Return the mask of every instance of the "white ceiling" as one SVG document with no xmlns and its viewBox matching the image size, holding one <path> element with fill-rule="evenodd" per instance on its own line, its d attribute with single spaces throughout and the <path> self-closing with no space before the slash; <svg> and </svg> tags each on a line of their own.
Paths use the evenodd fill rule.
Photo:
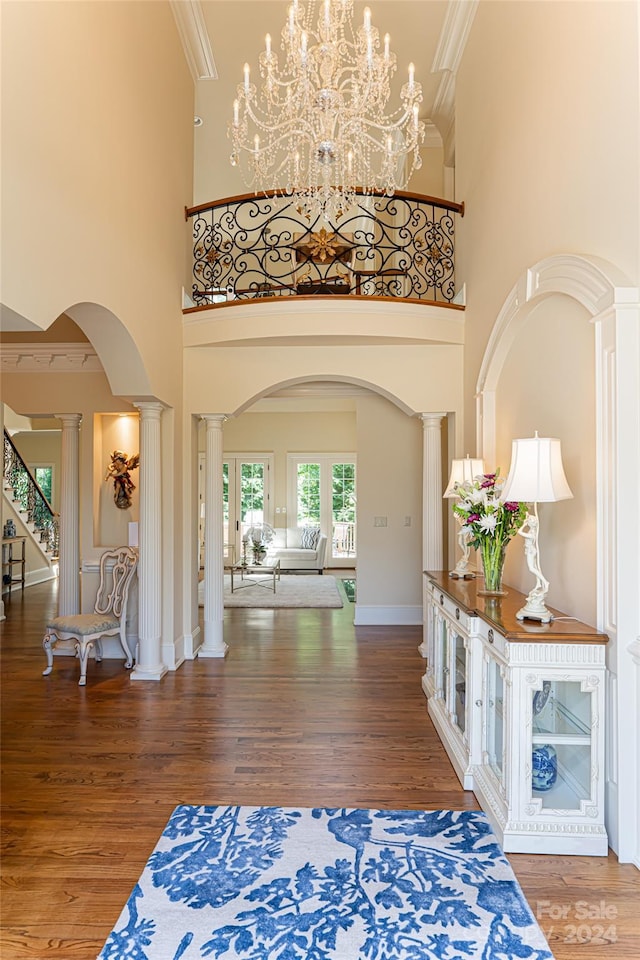
<svg viewBox="0 0 640 960">
<path fill-rule="evenodd" d="M 249 62 L 253 74 L 257 74 L 259 53 L 264 49 L 266 32 L 272 34 L 274 51 L 277 51 L 277 39 L 286 20 L 288 4 L 285 0 L 203 0 L 193 6 L 202 17 L 196 43 L 201 49 L 203 27 L 208 37 L 218 79 L 197 80 L 195 114 L 203 119 L 203 125 L 195 129 L 195 167 L 194 204 L 206 202 L 216 197 L 233 196 L 247 192 L 238 170 L 230 166 L 227 128 L 237 85 L 242 81 L 243 63 Z M 445 23 L 449 21 L 447 0 L 362 0 L 356 0 L 355 22 L 359 22 L 366 4 L 371 10 L 373 23 L 383 36 L 387 31 L 391 37 L 391 46 L 397 57 L 396 94 L 405 79 L 408 63 L 415 62 L 416 78 L 422 83 L 424 98 L 421 117 L 432 120 L 434 106 L 442 80 L 442 71 L 431 73 Z M 461 7 L 472 7 L 476 4 L 456 4 Z"/>
</svg>

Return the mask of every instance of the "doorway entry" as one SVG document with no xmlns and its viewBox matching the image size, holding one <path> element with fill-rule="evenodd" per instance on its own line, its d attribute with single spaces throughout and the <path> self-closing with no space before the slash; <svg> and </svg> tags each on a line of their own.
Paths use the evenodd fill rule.
<svg viewBox="0 0 640 960">
<path fill-rule="evenodd" d="M 357 553 L 356 520 L 356 454 L 335 454 L 291 454 L 288 458 L 288 485 L 287 508 L 290 519 L 295 516 L 295 527 L 310 525 L 319 526 L 328 539 L 327 565 L 331 567 L 355 567 Z"/>
</svg>

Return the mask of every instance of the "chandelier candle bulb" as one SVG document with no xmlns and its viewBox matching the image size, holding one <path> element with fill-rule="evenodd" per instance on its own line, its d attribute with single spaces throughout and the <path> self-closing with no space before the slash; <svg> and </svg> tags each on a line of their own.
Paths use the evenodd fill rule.
<svg viewBox="0 0 640 960">
<path fill-rule="evenodd" d="M 268 58 L 271 56 L 271 35 L 267 32 L 265 39 L 265 44 L 266 54 Z"/>
<path fill-rule="evenodd" d="M 413 63 L 410 63 L 408 68 L 409 84 L 409 91 L 413 92 L 415 84 L 415 67 Z"/>
<path fill-rule="evenodd" d="M 250 67 L 248 63 L 244 63 L 244 85 L 245 93 L 247 94 L 249 93 L 250 75 Z"/>
<path fill-rule="evenodd" d="M 367 34 L 369 34 L 371 30 L 371 11 L 369 7 L 365 7 L 364 12 L 364 29 Z"/>
<path fill-rule="evenodd" d="M 390 53 L 390 37 L 389 33 L 386 33 L 384 39 L 384 57 L 385 63 L 389 63 Z"/>
</svg>

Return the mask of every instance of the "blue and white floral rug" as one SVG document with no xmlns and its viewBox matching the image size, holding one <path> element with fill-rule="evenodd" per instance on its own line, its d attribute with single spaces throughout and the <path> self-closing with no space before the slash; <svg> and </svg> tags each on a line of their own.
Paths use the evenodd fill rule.
<svg viewBox="0 0 640 960">
<path fill-rule="evenodd" d="M 553 957 L 484 814 L 473 811 L 384 811 L 353 809 L 204 806 L 178 805 L 98 960 L 218 960 L 507 960 L 540 960 Z"/>
</svg>

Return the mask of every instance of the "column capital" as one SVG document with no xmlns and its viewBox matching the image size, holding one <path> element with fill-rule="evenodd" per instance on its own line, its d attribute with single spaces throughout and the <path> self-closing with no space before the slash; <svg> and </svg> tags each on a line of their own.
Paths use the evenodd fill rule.
<svg viewBox="0 0 640 960">
<path fill-rule="evenodd" d="M 417 415 L 422 421 L 424 427 L 428 427 L 439 426 L 441 422 L 448 415 L 444 412 L 433 412 L 431 413 L 423 412 Z"/>
<path fill-rule="evenodd" d="M 62 421 L 63 425 L 71 426 L 74 425 L 79 425 L 82 420 L 82 414 L 78 413 L 57 413 L 53 416 L 61 421 Z"/>
<path fill-rule="evenodd" d="M 132 405 L 139 410 L 142 416 L 148 419 L 159 419 L 164 409 L 164 405 L 157 401 L 134 401 Z"/>
<path fill-rule="evenodd" d="M 221 427 L 228 418 L 226 414 L 202 414 L 199 419 L 203 420 L 206 424 L 207 428 L 212 427 L 212 428 L 217 426 Z"/>
</svg>

